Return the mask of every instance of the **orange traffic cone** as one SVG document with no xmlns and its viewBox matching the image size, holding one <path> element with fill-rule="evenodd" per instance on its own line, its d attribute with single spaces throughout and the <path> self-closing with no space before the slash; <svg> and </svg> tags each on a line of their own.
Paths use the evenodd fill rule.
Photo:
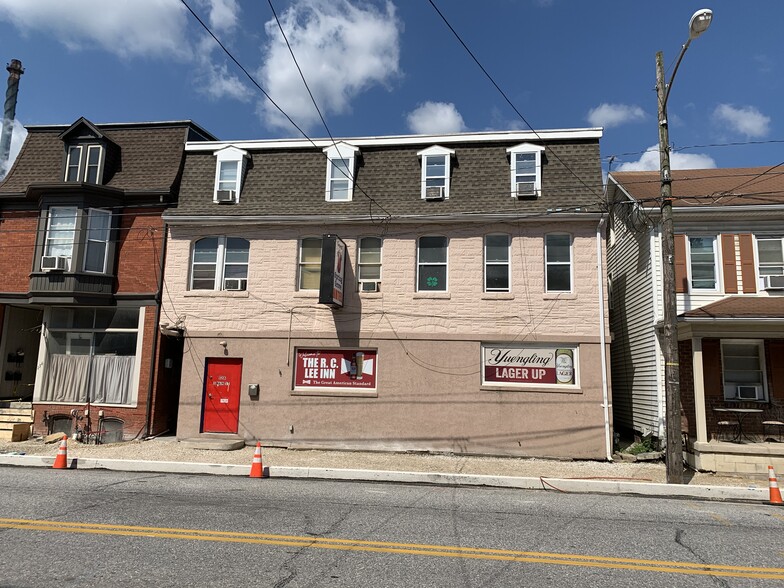
<svg viewBox="0 0 784 588">
<path fill-rule="evenodd" d="M 57 454 L 52 467 L 54 469 L 68 469 L 67 456 L 67 436 L 63 434 L 63 437 L 60 443 Z"/>
<path fill-rule="evenodd" d="M 261 447 L 260 442 L 257 442 L 250 473 L 250 478 L 263 478 L 263 468 Z"/>
<path fill-rule="evenodd" d="M 769 479 L 770 497 L 769 503 L 773 505 L 784 505 L 784 500 L 782 500 L 782 496 L 780 491 L 778 487 L 777 478 L 773 466 L 768 466 L 769 475 Z"/>
</svg>

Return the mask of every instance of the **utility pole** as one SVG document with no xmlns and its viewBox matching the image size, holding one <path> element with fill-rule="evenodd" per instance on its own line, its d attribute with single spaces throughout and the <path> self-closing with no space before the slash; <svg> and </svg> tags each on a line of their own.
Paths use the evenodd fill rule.
<svg viewBox="0 0 784 588">
<path fill-rule="evenodd" d="M 661 232 L 663 299 L 663 324 L 661 346 L 665 369 L 666 483 L 683 484 L 683 456 L 679 369 L 679 351 L 677 327 L 677 302 L 674 257 L 674 237 L 672 203 L 672 195 L 667 107 L 670 90 L 681 62 L 692 41 L 705 32 L 712 22 L 713 14 L 710 9 L 701 9 L 693 14 L 689 23 L 689 38 L 682 47 L 669 82 L 665 81 L 662 51 L 656 53 L 656 83 L 658 110 L 660 168 Z"/>
<path fill-rule="evenodd" d="M 656 59 L 660 162 L 661 186 L 660 190 L 661 206 L 661 231 L 663 295 L 663 331 L 661 344 L 665 367 L 666 473 L 666 483 L 683 484 L 683 458 L 678 347 L 677 322 L 677 303 L 675 283 L 673 217 L 672 214 L 672 192 L 670 167 L 668 123 L 666 110 L 667 86 L 665 81 L 662 52 L 657 52 Z"/>
</svg>

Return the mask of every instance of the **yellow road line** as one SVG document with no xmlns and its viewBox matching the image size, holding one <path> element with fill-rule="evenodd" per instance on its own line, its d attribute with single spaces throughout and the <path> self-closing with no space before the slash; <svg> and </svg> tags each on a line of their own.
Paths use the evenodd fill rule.
<svg viewBox="0 0 784 588">
<path fill-rule="evenodd" d="M 784 568 L 766 568 L 683 562 L 582 555 L 475 548 L 455 546 L 356 540 L 224 531 L 84 523 L 75 522 L 0 518 L 0 528 L 6 528 L 37 531 L 78 533 L 239 543 L 290 546 L 296 547 L 413 555 L 535 563 L 685 574 L 784 580 Z"/>
</svg>

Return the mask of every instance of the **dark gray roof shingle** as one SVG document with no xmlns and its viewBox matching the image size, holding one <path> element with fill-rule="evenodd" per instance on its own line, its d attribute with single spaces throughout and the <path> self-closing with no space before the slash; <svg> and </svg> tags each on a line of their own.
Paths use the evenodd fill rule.
<svg viewBox="0 0 784 588">
<path fill-rule="evenodd" d="M 168 210 L 167 216 L 284 216 L 299 215 L 380 216 L 480 214 L 500 213 L 513 214 L 543 213 L 549 209 L 581 207 L 596 211 L 602 198 L 602 182 L 598 139 L 579 139 L 571 141 L 547 141 L 542 175 L 543 191 L 539 198 L 529 200 L 512 198 L 508 149 L 517 143 L 506 141 L 470 141 L 447 145 L 454 151 L 449 200 L 426 202 L 420 198 L 421 165 L 417 152 L 427 146 L 365 146 L 360 149 L 353 202 L 325 202 L 326 167 L 327 159 L 320 148 L 248 150 L 250 157 L 238 205 L 219 205 L 212 203 L 217 160 L 211 152 L 187 151 L 177 209 Z"/>
</svg>

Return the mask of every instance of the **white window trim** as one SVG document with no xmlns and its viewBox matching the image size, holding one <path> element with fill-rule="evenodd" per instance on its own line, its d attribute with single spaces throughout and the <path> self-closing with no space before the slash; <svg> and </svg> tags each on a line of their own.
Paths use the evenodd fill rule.
<svg viewBox="0 0 784 588">
<path fill-rule="evenodd" d="M 227 241 L 228 238 L 235 238 L 245 240 L 248 244 L 248 261 L 247 266 L 248 270 L 245 274 L 249 274 L 250 262 L 250 240 L 240 237 L 235 237 L 232 235 L 213 235 L 209 236 L 205 236 L 195 240 L 191 246 L 189 291 L 199 292 L 220 291 L 224 291 L 224 279 L 226 262 L 225 258 Z M 194 289 L 193 286 L 195 261 L 194 260 L 196 244 L 203 239 L 208 239 L 211 238 L 218 238 L 215 265 L 216 265 L 214 281 L 212 290 L 200 289 Z M 247 289 L 247 276 L 246 279 L 246 291 Z"/>
<path fill-rule="evenodd" d="M 49 246 L 51 232 L 52 212 L 54 210 L 73 211 L 73 222 L 74 226 L 72 231 L 71 240 L 71 248 L 70 253 L 66 256 L 68 261 L 68 271 L 70 271 L 73 263 L 73 256 L 76 243 L 79 217 L 79 210 L 77 207 L 67 206 L 50 206 L 47 211 L 47 219 L 46 232 L 44 238 L 43 256 L 48 256 L 52 255 Z"/>
<path fill-rule="evenodd" d="M 722 367 L 721 373 L 722 383 L 722 398 L 726 401 L 768 402 L 768 390 L 767 373 L 765 359 L 764 339 L 720 339 L 721 346 L 720 350 Z M 758 354 L 760 365 L 762 393 L 762 398 L 755 400 L 741 400 L 737 398 L 728 398 L 726 393 L 725 370 L 725 354 L 724 349 L 726 344 L 756 345 L 758 350 Z"/>
<path fill-rule="evenodd" d="M 84 242 L 84 251 L 82 267 L 86 273 L 106 274 L 106 272 L 109 250 L 109 245 L 111 241 L 112 225 L 112 213 L 108 210 L 96 208 L 89 208 L 87 211 L 87 223 Z M 105 244 L 103 263 L 101 270 L 91 270 L 87 269 L 87 255 L 90 241 L 100 242 Z M 94 213 L 100 214 L 108 216 L 109 220 L 108 232 L 105 240 L 90 239 L 90 221 L 93 217 Z"/>
<path fill-rule="evenodd" d="M 357 154 L 360 150 L 356 147 L 344 142 L 339 142 L 324 149 L 327 159 L 325 200 L 331 202 L 347 202 L 353 200 L 353 192 L 355 183 Z M 333 178 L 331 174 L 333 167 L 333 160 L 348 160 L 348 179 L 348 187 L 347 198 L 339 200 L 332 198 L 332 181 L 341 177 Z"/>
<path fill-rule="evenodd" d="M 67 148 L 67 157 L 64 176 L 64 181 L 74 181 L 79 182 L 82 178 L 82 161 L 83 145 L 69 145 Z M 78 150 L 78 160 L 75 167 L 77 168 L 76 180 L 69 180 L 69 173 L 72 166 L 72 150 Z"/>
<path fill-rule="evenodd" d="M 237 162 L 237 176 L 235 184 L 235 202 L 239 203 L 246 161 L 249 157 L 247 151 L 242 150 L 232 146 L 229 146 L 213 153 L 216 158 L 216 166 L 213 197 L 213 202 L 218 203 L 217 193 L 220 183 L 220 175 L 221 167 L 224 162 Z"/>
<path fill-rule="evenodd" d="M 759 235 L 755 234 L 753 240 L 754 246 L 755 268 L 758 291 L 764 291 L 764 275 L 779 275 L 777 274 L 762 274 L 762 269 L 759 251 L 759 240 L 779 240 L 781 243 L 783 253 L 784 251 L 784 236 L 779 234 L 763 235 Z"/>
<path fill-rule="evenodd" d="M 510 181 L 510 193 L 513 198 L 517 197 L 516 177 L 517 175 L 517 160 L 516 155 L 523 153 L 531 153 L 535 155 L 535 190 L 537 195 L 541 195 L 542 187 L 542 176 L 541 172 L 542 166 L 541 162 L 542 158 L 542 154 L 545 150 L 545 147 L 528 143 L 522 143 L 506 150 L 510 155 L 510 170 L 511 174 Z"/>
<path fill-rule="evenodd" d="M 416 276 L 415 291 L 427 294 L 442 293 L 449 293 L 449 252 L 450 238 L 444 235 L 432 234 L 424 235 L 417 238 L 416 247 Z M 445 261 L 436 263 L 432 262 L 420 262 L 420 243 L 422 238 L 427 238 L 429 237 L 439 237 L 445 239 L 445 249 L 446 257 Z M 435 290 L 419 290 L 419 284 L 420 268 L 423 266 L 440 266 L 445 264 L 445 284 L 443 289 Z"/>
<path fill-rule="evenodd" d="M 575 292 L 574 273 L 574 239 L 572 234 L 561 232 L 552 232 L 544 234 L 544 266 L 545 270 L 544 277 L 545 292 L 555 294 L 569 294 Z M 569 270 L 570 290 L 550 290 L 547 281 L 547 269 L 549 265 L 566 265 L 566 262 L 548 262 L 547 257 L 547 236 L 565 236 L 569 237 Z"/>
<path fill-rule="evenodd" d="M 512 281 L 511 262 L 511 250 L 512 240 L 511 235 L 504 233 L 489 233 L 484 236 L 483 243 L 483 259 L 484 263 L 483 290 L 486 293 L 507 293 L 511 292 Z M 500 262 L 494 261 L 490 263 L 487 259 L 487 238 L 493 236 L 503 236 L 507 238 L 507 258 L 506 262 Z M 488 289 L 487 284 L 487 269 L 488 265 L 498 266 L 503 265 L 507 266 L 508 285 L 506 289 Z"/>
<path fill-rule="evenodd" d="M 687 254 L 687 276 L 689 288 L 689 292 L 714 293 L 722 291 L 721 262 L 718 244 L 719 239 L 717 235 L 707 234 L 691 234 L 686 236 Z M 693 286 L 692 271 L 692 265 L 691 238 L 713 238 L 713 244 L 714 268 L 715 284 L 715 288 L 696 288 Z"/>
<path fill-rule="evenodd" d="M 298 240 L 297 247 L 297 271 L 296 275 L 297 291 L 306 292 L 318 292 L 320 288 L 320 285 L 315 288 L 303 288 L 301 278 L 302 276 L 301 269 L 303 265 L 309 265 L 316 266 L 315 262 L 302 262 L 303 241 L 309 239 L 318 239 L 321 243 L 321 250 L 323 253 L 323 236 L 319 235 L 305 235 Z M 321 257 L 318 262 L 319 268 L 321 265 Z"/>
<path fill-rule="evenodd" d="M 84 172 L 83 181 L 87 182 L 87 178 L 90 167 L 89 161 L 91 151 L 98 150 L 98 162 L 95 164 L 97 168 L 95 184 L 100 184 L 102 181 L 102 174 L 104 159 L 104 150 L 101 145 L 93 144 L 87 146 L 84 162 Z"/>
<path fill-rule="evenodd" d="M 455 154 L 455 150 L 450 149 L 437 145 L 422 150 L 416 153 L 419 158 L 421 163 L 421 199 L 426 199 L 427 179 L 427 158 L 431 156 L 446 156 L 445 163 L 445 172 L 444 199 L 449 199 L 450 195 L 452 158 Z"/>
<path fill-rule="evenodd" d="M 356 272 L 358 291 L 362 292 L 360 277 L 360 271 L 361 261 L 362 241 L 367 238 L 372 238 L 380 240 L 379 251 L 379 278 L 376 280 L 370 280 L 376 282 L 377 284 L 381 284 L 383 276 L 383 256 L 384 242 L 383 237 L 375 235 L 365 235 L 357 238 L 357 260 L 356 265 L 357 267 Z M 377 265 L 368 263 L 363 265 Z"/>
</svg>

